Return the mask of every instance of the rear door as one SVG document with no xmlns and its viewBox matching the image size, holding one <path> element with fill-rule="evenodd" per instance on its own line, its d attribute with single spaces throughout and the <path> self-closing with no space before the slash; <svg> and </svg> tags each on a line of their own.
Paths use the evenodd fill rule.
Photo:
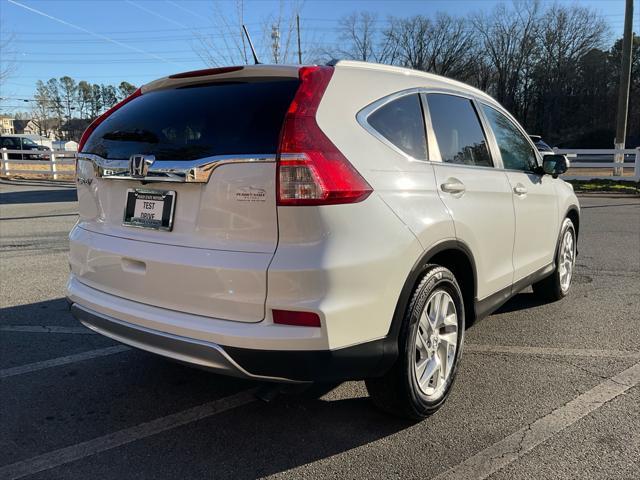
<svg viewBox="0 0 640 480">
<path fill-rule="evenodd" d="M 512 256 L 515 226 L 510 185 L 504 172 L 495 168 L 488 146 L 487 138 L 483 129 L 473 102 L 468 98 L 451 94 L 429 92 L 426 96 L 428 128 L 430 132 L 429 145 L 432 158 L 439 156 L 441 161 L 433 162 L 439 194 L 453 218 L 457 238 L 466 244 L 473 254 L 478 275 L 477 298 L 482 299 L 511 285 L 513 278 Z"/>
<path fill-rule="evenodd" d="M 266 293 L 266 271 L 276 247 L 278 235 L 275 192 L 276 156 L 283 119 L 299 84 L 297 77 L 243 77 L 209 82 L 197 77 L 192 83 L 144 92 L 117 110 L 96 127 L 79 154 L 78 168 L 79 228 L 72 243 L 72 261 L 77 263 L 74 273 L 82 281 L 93 288 L 136 301 L 197 314 L 242 321 L 258 321 L 263 318 Z"/>
<path fill-rule="evenodd" d="M 492 130 L 498 146 L 505 172 L 511 186 L 516 222 L 516 228 L 513 259 L 515 282 L 549 265 L 553 260 L 559 227 L 557 197 L 552 177 L 535 172 L 538 165 L 535 149 L 522 130 L 508 117 L 491 106 L 481 104 L 481 108 Z"/>
</svg>

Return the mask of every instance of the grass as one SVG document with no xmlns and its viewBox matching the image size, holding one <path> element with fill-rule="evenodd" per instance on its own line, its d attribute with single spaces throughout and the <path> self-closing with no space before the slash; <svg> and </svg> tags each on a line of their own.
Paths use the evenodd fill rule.
<svg viewBox="0 0 640 480">
<path fill-rule="evenodd" d="M 52 179 L 52 175 L 21 172 L 21 173 L 12 174 L 10 170 L 15 170 L 26 171 L 30 170 L 35 171 L 45 171 L 51 169 L 51 163 L 47 161 L 43 161 L 37 164 L 28 164 L 20 163 L 20 160 L 8 161 L 9 178 L 20 179 Z M 75 177 L 75 165 L 57 165 L 58 180 L 72 181 Z"/>
<path fill-rule="evenodd" d="M 640 182 L 632 180 L 627 181 L 618 180 L 596 179 L 590 180 L 566 180 L 572 184 L 576 192 L 600 192 L 636 194 L 640 194 Z"/>
</svg>

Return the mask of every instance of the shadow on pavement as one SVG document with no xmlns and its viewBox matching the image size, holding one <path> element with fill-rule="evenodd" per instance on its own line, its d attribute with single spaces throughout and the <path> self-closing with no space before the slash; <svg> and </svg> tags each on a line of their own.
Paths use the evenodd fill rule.
<svg viewBox="0 0 640 480">
<path fill-rule="evenodd" d="M 376 441 L 410 427 L 413 423 L 379 412 L 367 398 L 362 384 L 352 383 L 346 392 L 329 393 L 340 384 L 318 384 L 304 390 L 281 394 L 268 403 L 258 400 L 237 408 L 141 440 L 61 468 L 72 468 L 70 478 L 130 478 L 131 468 L 135 468 L 141 478 L 201 478 L 205 472 L 219 478 L 255 478 L 284 471 L 333 456 Z M 13 444 L 0 455 L 0 463 L 9 463 L 80 442 L 182 411 L 260 385 L 255 382 L 221 376 L 165 360 L 155 355 L 132 350 L 124 353 L 60 366 L 13 378 L 11 394 L 3 408 L 12 419 L 5 427 L 6 436 Z M 64 298 L 0 309 L 0 324 L 43 325 L 68 325 L 75 322 L 67 310 Z M 56 357 L 100 347 L 90 345 L 99 335 L 64 335 L 68 351 L 57 352 Z M 34 332 L 38 341 L 53 342 L 61 335 Z M 123 451 L 133 460 L 139 451 L 146 461 L 134 465 L 120 456 Z M 26 426 L 20 419 L 28 413 L 34 420 Z M 11 334 L 4 332 L 2 342 L 11 342 Z M 76 477 L 75 466 L 87 472 Z M 111 462 L 112 455 L 118 456 L 119 461 Z"/>
<path fill-rule="evenodd" d="M 534 293 L 530 292 L 526 293 L 519 293 L 513 297 L 497 310 L 493 314 L 509 313 L 540 306 L 548 303 L 548 301 L 539 299 Z"/>
<path fill-rule="evenodd" d="M 49 189 L 5 192 L 0 193 L 0 204 L 4 205 L 13 204 L 45 203 L 66 202 L 73 202 L 77 201 L 77 196 L 75 188 L 69 188 L 67 189 L 59 189 L 53 190 Z"/>
</svg>

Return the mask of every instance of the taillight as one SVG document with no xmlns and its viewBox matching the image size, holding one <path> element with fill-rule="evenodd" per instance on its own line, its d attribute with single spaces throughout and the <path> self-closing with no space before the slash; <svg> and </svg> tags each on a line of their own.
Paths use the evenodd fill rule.
<svg viewBox="0 0 640 480">
<path fill-rule="evenodd" d="M 318 314 L 311 312 L 280 310 L 272 310 L 273 322 L 276 324 L 299 326 L 316 327 L 321 327 L 320 319 Z"/>
<path fill-rule="evenodd" d="M 129 102 L 142 94 L 140 87 L 136 91 L 109 109 L 93 121 L 82 134 L 78 147 L 78 152 L 82 152 L 84 146 L 89 137 L 102 122 L 117 110 Z"/>
<path fill-rule="evenodd" d="M 285 117 L 278 154 L 278 205 L 324 205 L 354 203 L 364 200 L 372 191 L 371 187 L 322 131 L 316 121 L 316 113 L 321 99 L 333 74 L 333 67 L 315 66 L 300 68 L 299 75 L 301 83 Z"/>
</svg>

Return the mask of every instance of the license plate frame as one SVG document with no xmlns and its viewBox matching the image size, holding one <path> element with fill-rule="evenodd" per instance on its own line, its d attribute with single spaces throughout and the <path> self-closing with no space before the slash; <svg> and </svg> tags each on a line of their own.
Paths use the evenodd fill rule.
<svg viewBox="0 0 640 480">
<path fill-rule="evenodd" d="M 127 190 L 123 220 L 123 226 L 153 230 L 172 231 L 174 217 L 176 198 L 176 192 L 139 188 L 131 188 Z M 145 219 L 135 216 L 137 202 L 158 202 L 162 201 L 162 214 L 160 220 L 152 219 Z"/>
</svg>

